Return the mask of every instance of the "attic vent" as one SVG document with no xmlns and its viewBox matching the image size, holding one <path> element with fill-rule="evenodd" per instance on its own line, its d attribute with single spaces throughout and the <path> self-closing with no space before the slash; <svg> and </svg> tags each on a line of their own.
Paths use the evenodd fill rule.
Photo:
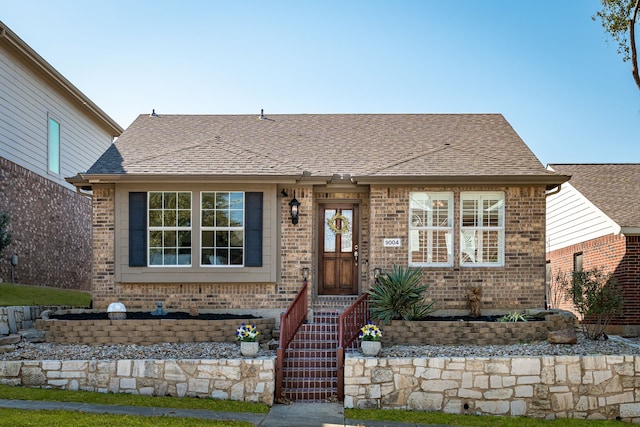
<svg viewBox="0 0 640 427">
<path fill-rule="evenodd" d="M 158 114 L 156 114 L 155 109 L 153 109 L 151 115 L 150 113 L 150 117 L 158 117 Z"/>
<path fill-rule="evenodd" d="M 261 120 L 265 120 L 266 118 L 265 114 L 264 116 L 264 111 L 262 108 L 261 111 L 259 118 Z"/>
</svg>

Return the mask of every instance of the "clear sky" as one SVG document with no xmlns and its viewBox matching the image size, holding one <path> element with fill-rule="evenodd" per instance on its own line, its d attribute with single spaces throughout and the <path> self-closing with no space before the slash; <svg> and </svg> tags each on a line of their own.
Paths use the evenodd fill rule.
<svg viewBox="0 0 640 427">
<path fill-rule="evenodd" d="M 346 0 L 296 1 L 212 0 L 103 0 L 0 0 L 0 19 L 125 129 L 140 114 L 155 111 L 160 114 L 259 114 L 261 108 L 267 114 L 371 113 L 502 113 L 543 164 L 556 163 L 640 162 L 640 92 L 633 83 L 629 63 L 624 63 L 598 21 L 590 19 L 600 7 L 600 0 Z"/>
</svg>

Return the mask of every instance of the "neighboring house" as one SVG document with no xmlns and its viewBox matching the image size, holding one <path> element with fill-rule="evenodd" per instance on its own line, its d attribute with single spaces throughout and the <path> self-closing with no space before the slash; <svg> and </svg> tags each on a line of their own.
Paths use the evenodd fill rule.
<svg viewBox="0 0 640 427">
<path fill-rule="evenodd" d="M 46 286 L 89 290 L 91 281 L 91 198 L 77 192 L 75 188 L 64 179 L 90 167 L 122 131 L 121 127 L 101 110 L 6 26 L 0 21 L 0 210 L 11 214 L 10 226 L 14 241 L 0 260 L 0 279 L 9 282 L 12 278 L 10 258 L 16 253 L 18 262 L 13 271 L 16 282 Z"/>
<path fill-rule="evenodd" d="M 640 164 L 550 164 L 548 168 L 558 173 L 571 176 L 570 182 L 562 185 L 560 192 L 548 197 L 547 214 L 547 255 L 549 278 L 553 279 L 559 272 L 570 274 L 574 271 L 597 269 L 614 274 L 622 289 L 625 301 L 623 314 L 613 320 L 612 324 L 618 326 L 612 331 L 636 335 L 640 330 L 640 210 L 637 199 L 640 192 Z M 571 309 L 568 303 L 563 308 Z"/>
<path fill-rule="evenodd" d="M 218 310 L 248 309 L 284 311 L 302 285 L 303 271 L 309 273 L 311 307 L 343 307 L 370 287 L 375 269 L 389 270 L 395 265 L 423 268 L 429 298 L 437 300 L 437 309 L 467 311 L 467 287 L 483 286 L 483 310 L 543 308 L 545 300 L 545 194 L 569 178 L 546 170 L 500 114 L 435 114 L 161 115 L 154 114 L 140 116 L 89 170 L 69 180 L 76 185 L 94 190 L 94 261 L 93 294 L 96 309 L 118 300 L 131 309 L 152 309 L 159 300 L 167 307 Z M 291 219 L 292 204 L 299 210 L 297 221 Z"/>
</svg>

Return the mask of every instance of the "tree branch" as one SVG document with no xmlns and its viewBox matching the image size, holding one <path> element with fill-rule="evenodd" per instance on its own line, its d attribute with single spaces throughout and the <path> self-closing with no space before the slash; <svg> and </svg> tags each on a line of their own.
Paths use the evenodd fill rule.
<svg viewBox="0 0 640 427">
<path fill-rule="evenodd" d="M 640 74 L 638 68 L 638 61 L 636 44 L 635 37 L 635 26 L 638 14 L 640 7 L 640 0 L 636 0 L 633 11 L 632 16 L 628 23 L 629 24 L 630 38 L 631 62 L 632 68 L 632 72 L 633 78 L 639 90 L 640 88 Z"/>
</svg>

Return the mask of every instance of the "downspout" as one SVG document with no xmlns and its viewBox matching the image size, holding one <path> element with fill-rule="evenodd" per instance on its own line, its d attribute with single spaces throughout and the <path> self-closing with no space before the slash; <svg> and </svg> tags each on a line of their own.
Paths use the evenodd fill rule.
<svg viewBox="0 0 640 427">
<path fill-rule="evenodd" d="M 562 185 L 563 184 L 559 184 L 555 189 L 547 193 L 545 193 L 545 198 L 549 197 L 549 196 L 557 194 L 561 191 Z"/>
</svg>

